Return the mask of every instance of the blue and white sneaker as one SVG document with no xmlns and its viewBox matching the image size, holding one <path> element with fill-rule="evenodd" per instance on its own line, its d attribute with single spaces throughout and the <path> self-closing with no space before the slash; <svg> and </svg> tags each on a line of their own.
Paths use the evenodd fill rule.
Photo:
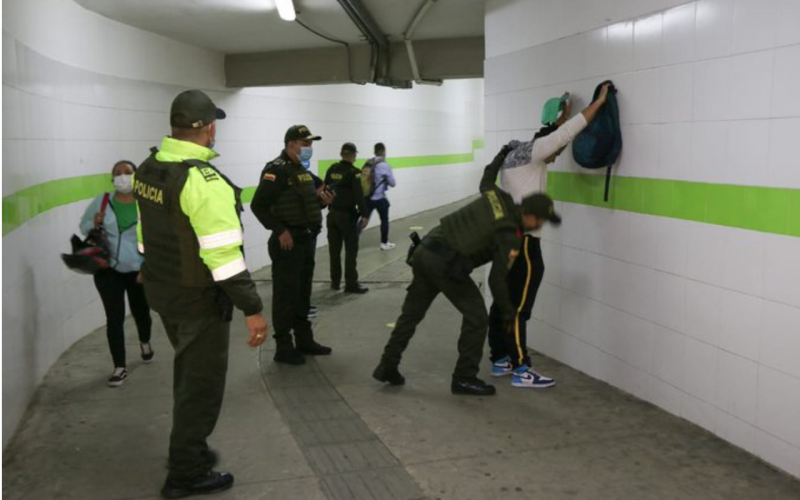
<svg viewBox="0 0 800 500">
<path fill-rule="evenodd" d="M 513 370 L 513 366 L 508 356 L 494 362 L 491 368 L 491 375 L 497 378 L 507 376 L 512 374 Z"/>
<path fill-rule="evenodd" d="M 511 383 L 514 387 L 539 389 L 553 387 L 556 383 L 554 379 L 546 377 L 535 372 L 529 367 L 523 365 L 515 370 L 513 371 Z"/>
</svg>

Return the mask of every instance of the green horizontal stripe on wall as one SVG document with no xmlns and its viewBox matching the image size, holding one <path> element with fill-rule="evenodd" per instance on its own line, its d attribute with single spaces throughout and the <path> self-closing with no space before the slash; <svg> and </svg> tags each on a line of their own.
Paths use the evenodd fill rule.
<svg viewBox="0 0 800 500">
<path fill-rule="evenodd" d="M 563 172 L 548 172 L 548 193 L 556 200 L 572 203 L 738 228 L 777 234 L 800 237 L 800 189 L 771 188 L 617 176 L 612 177 L 609 200 L 606 204 L 603 199 L 606 176 Z"/>
<path fill-rule="evenodd" d="M 391 158 L 386 159 L 393 169 L 413 168 L 453 164 L 470 163 L 474 161 L 474 151 L 469 153 L 442 155 L 414 156 Z M 320 160 L 318 163 L 318 175 L 323 178 L 329 167 L 341 160 L 337 159 L 330 160 Z M 357 165 L 363 164 L 363 161 L 357 161 Z"/>
<path fill-rule="evenodd" d="M 112 188 L 109 174 L 98 174 L 54 180 L 26 188 L 3 198 L 3 236 L 9 233 L 33 218 L 49 210 L 72 203 L 92 198 Z M 391 158 L 392 168 L 409 168 L 464 163 L 471 163 L 474 159 L 474 150 L 483 148 L 483 140 L 474 140 L 472 153 Z M 319 176 L 323 176 L 329 167 L 338 160 L 319 160 L 318 165 Z M 248 187 L 243 190 L 242 196 L 243 202 L 248 203 L 252 200 L 256 187 Z"/>
<path fill-rule="evenodd" d="M 102 193 L 112 189 L 110 174 L 98 174 L 54 180 L 26 188 L 12 194 L 3 197 L 3 236 L 14 230 L 29 220 L 47 211 L 60 206 L 92 198 Z"/>
</svg>

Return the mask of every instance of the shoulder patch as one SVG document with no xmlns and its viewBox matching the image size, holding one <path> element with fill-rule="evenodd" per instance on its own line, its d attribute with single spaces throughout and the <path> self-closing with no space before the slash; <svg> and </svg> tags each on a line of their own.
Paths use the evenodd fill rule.
<svg viewBox="0 0 800 500">
<path fill-rule="evenodd" d="M 271 173 L 265 173 L 263 177 L 263 180 L 274 182 L 276 179 L 277 178 L 275 174 Z"/>
<path fill-rule="evenodd" d="M 213 168 L 208 167 L 197 168 L 203 177 L 207 182 L 219 180 L 220 178 L 217 172 Z"/>
</svg>

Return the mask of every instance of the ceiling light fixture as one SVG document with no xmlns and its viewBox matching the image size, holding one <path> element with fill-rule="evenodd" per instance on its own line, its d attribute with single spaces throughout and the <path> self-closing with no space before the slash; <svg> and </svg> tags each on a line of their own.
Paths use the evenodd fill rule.
<svg viewBox="0 0 800 500">
<path fill-rule="evenodd" d="M 294 6 L 292 0 L 275 0 L 275 1 L 279 15 L 283 20 L 288 21 L 294 21 L 296 18 L 296 14 Z"/>
</svg>

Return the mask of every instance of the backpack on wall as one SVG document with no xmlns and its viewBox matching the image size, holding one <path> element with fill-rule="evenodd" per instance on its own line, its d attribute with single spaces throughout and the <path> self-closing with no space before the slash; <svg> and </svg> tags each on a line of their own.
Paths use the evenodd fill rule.
<svg viewBox="0 0 800 500">
<path fill-rule="evenodd" d="M 573 141 L 573 155 L 576 162 L 584 168 L 593 169 L 607 168 L 605 186 L 604 201 L 608 202 L 611 171 L 621 152 L 622 146 L 622 138 L 620 128 L 618 103 L 616 99 L 617 90 L 611 81 L 605 81 L 596 87 L 593 97 L 593 101 L 597 99 L 603 85 L 607 83 L 611 83 L 605 105 L 599 110 L 595 118 Z"/>
</svg>

